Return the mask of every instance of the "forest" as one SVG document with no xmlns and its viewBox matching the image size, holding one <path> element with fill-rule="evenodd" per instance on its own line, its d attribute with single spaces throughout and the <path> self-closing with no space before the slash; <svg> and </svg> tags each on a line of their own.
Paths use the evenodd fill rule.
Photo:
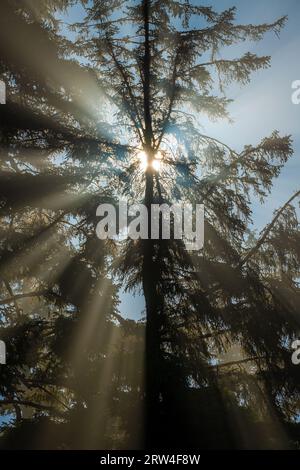
<svg viewBox="0 0 300 470">
<path fill-rule="evenodd" d="M 253 224 L 253 200 L 265 201 L 294 151 L 293 137 L 278 129 L 254 142 L 245 141 L 242 150 L 205 131 L 205 122 L 230 121 L 231 86 L 247 87 L 256 73 L 263 75 L 271 65 L 271 56 L 254 54 L 251 44 L 258 44 L 267 36 L 279 43 L 289 20 L 285 15 L 275 19 L 270 11 L 270 22 L 239 23 L 238 6 L 222 9 L 222 2 L 190 0 L 6 0 L 0 1 L 0 79 L 6 94 L 0 105 L 0 337 L 6 348 L 6 363 L 0 364 L 0 449 L 300 449 L 300 366 L 292 362 L 293 342 L 300 338 L 300 275 L 299 188 L 278 204 L 274 213 L 266 213 L 264 227 L 258 231 Z M 181 239 L 159 237 L 113 238 L 97 237 L 98 206 L 107 203 L 118 209 L 120 200 L 143 205 L 150 211 L 152 205 L 184 203 L 204 205 L 204 247 L 190 251 Z M 142 317 L 122 315 L 120 295 L 122 291 L 142 298 L 145 304 Z M 233 58 L 230 51 L 242 43 L 249 51 Z M 171 216 L 171 236 L 174 231 L 174 220 Z M 151 234 L 151 216 L 146 230 Z"/>
</svg>

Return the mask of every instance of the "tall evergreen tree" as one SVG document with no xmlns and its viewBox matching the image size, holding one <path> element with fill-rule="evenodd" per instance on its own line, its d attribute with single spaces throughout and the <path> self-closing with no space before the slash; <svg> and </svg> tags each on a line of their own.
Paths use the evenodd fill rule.
<svg viewBox="0 0 300 470">
<path fill-rule="evenodd" d="M 243 392 L 237 390 L 242 372 L 265 388 L 265 393 L 279 415 L 284 414 L 283 395 L 288 384 L 281 381 L 289 369 L 291 384 L 295 384 L 295 370 L 291 371 L 289 352 L 285 349 L 297 330 L 296 322 L 298 257 L 296 240 L 298 236 L 296 215 L 291 206 L 299 194 L 295 194 L 277 214 L 258 240 L 248 238 L 248 228 L 251 221 L 250 195 L 254 193 L 263 199 L 271 188 L 273 179 L 292 152 L 290 136 L 281 137 L 277 131 L 255 146 L 247 146 L 239 153 L 201 131 L 201 117 L 205 114 L 214 119 L 228 117 L 227 108 L 229 101 L 222 93 L 227 85 L 234 81 L 246 84 L 252 72 L 269 66 L 270 58 L 248 53 L 237 59 L 225 59 L 226 47 L 247 40 L 258 41 L 269 31 L 279 33 L 287 18 L 281 18 L 271 24 L 251 25 L 236 25 L 234 7 L 219 14 L 212 9 L 187 2 L 146 0 L 138 2 L 95 2 L 89 7 L 86 21 L 79 26 L 84 39 L 78 43 L 79 50 L 90 50 L 90 60 L 98 72 L 99 84 L 111 108 L 116 110 L 116 126 L 123 134 L 127 127 L 127 143 L 133 147 L 126 170 L 119 177 L 125 182 L 123 192 L 144 202 L 149 210 L 152 203 L 174 202 L 179 199 L 206 204 L 205 247 L 201 253 L 187 253 L 179 242 L 162 240 L 133 242 L 126 245 L 120 267 L 129 286 L 141 284 L 146 302 L 146 433 L 149 446 L 169 443 L 189 443 L 194 431 L 188 420 L 184 427 L 186 404 L 182 405 L 179 400 L 188 401 L 192 381 L 201 392 L 221 391 L 220 381 L 216 376 L 212 360 L 227 349 L 229 344 L 239 345 L 239 357 L 232 365 L 250 362 L 255 370 L 251 375 L 244 366 L 231 392 L 238 396 L 252 389 L 246 380 Z M 280 293 L 282 288 L 293 291 L 293 302 L 286 305 Z M 145 174 L 140 174 L 139 161 L 141 149 L 147 161 Z M 226 363 L 226 375 L 234 376 L 237 370 Z M 216 94 L 213 86 L 218 79 L 222 94 Z M 272 250 L 273 268 L 264 250 Z M 151 234 L 151 221 L 149 217 L 148 229 Z M 186 434 L 186 426 L 192 431 Z M 187 440 L 183 441 L 183 429 Z"/>
</svg>

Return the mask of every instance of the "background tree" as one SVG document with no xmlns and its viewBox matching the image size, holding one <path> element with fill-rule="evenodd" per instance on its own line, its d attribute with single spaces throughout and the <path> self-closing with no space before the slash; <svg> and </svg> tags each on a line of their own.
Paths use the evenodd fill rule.
<svg viewBox="0 0 300 470">
<path fill-rule="evenodd" d="M 99 181 L 106 173 L 104 162 L 113 154 L 122 150 L 121 146 L 106 142 L 94 117 L 97 110 L 92 102 L 98 92 L 90 73 L 74 61 L 67 59 L 72 50 L 70 42 L 58 35 L 57 9 L 67 7 L 71 2 L 1 2 L 1 77 L 7 87 L 7 104 L 0 107 L 1 117 L 1 338 L 7 345 L 7 365 L 1 367 L 1 410 L 11 423 L 3 426 L 2 447 L 109 447 L 130 445 L 130 434 L 123 435 L 124 421 L 129 431 L 139 412 L 138 399 L 128 400 L 127 387 L 131 385 L 133 398 L 139 386 L 140 363 L 138 354 L 139 326 L 123 320 L 117 313 L 117 288 L 107 271 L 114 247 L 100 242 L 95 235 L 95 210 L 99 203 L 112 198 L 110 188 L 99 189 Z M 110 132 L 107 125 L 103 133 Z"/>
</svg>

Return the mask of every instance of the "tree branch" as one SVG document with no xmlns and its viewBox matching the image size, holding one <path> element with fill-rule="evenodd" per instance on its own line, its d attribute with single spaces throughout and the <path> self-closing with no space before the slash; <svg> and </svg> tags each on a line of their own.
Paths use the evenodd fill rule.
<svg viewBox="0 0 300 470">
<path fill-rule="evenodd" d="M 261 237 L 259 239 L 256 244 L 247 254 L 240 262 L 237 267 L 238 268 L 242 267 L 259 249 L 265 241 L 268 235 L 274 226 L 276 222 L 280 216 L 291 202 L 297 197 L 300 196 L 300 191 L 297 191 L 294 195 L 290 197 L 288 201 L 278 210 L 275 216 L 271 222 L 267 225 L 263 232 Z"/>
<path fill-rule="evenodd" d="M 0 305 L 4 305 L 10 303 L 15 303 L 15 301 L 24 298 L 35 297 L 39 297 L 46 294 L 46 293 L 50 291 L 44 290 L 39 290 L 41 291 L 36 291 L 19 294 L 12 295 L 11 297 L 1 300 L 0 301 Z"/>
</svg>

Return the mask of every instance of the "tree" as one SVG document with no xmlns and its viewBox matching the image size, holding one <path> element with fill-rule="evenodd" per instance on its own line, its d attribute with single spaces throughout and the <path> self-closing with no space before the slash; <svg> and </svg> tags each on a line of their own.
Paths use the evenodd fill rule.
<svg viewBox="0 0 300 470">
<path fill-rule="evenodd" d="M 201 445 L 207 447 L 256 446 L 258 442 L 238 440 L 232 423 L 237 422 L 258 433 L 263 446 L 289 447 L 295 439 L 299 373 L 291 363 L 288 345 L 297 332 L 299 244 L 297 219 L 294 204 L 300 192 L 292 196 L 258 237 L 250 231 L 252 194 L 264 198 L 272 188 L 272 182 L 292 153 L 291 138 L 275 132 L 255 146 L 249 145 L 240 153 L 202 132 L 201 119 L 205 114 L 213 119 L 228 118 L 227 106 L 230 101 L 223 95 L 227 85 L 234 81 L 247 84 L 252 72 L 269 66 L 270 58 L 248 53 L 237 59 L 226 59 L 226 47 L 246 40 L 259 41 L 268 31 L 279 33 L 287 18 L 281 18 L 268 25 L 236 25 L 234 7 L 220 13 L 192 2 L 142 0 L 133 3 L 121 0 L 82 2 L 86 10 L 86 19 L 71 28 L 79 35 L 75 44 L 57 34 L 51 41 L 54 45 L 54 83 L 45 90 L 40 88 L 40 78 L 33 84 L 31 66 L 25 108 L 34 109 L 34 119 L 16 128 L 15 114 L 7 138 L 10 172 L 2 178 L 13 191 L 5 193 L 4 216 L 24 204 L 24 193 L 31 195 L 25 206 L 31 209 L 29 225 L 30 244 L 37 233 L 49 244 L 48 233 L 68 252 L 63 256 L 58 250 L 57 258 L 69 260 L 64 265 L 56 263 L 53 253 L 48 265 L 52 274 L 41 292 L 45 279 L 39 275 L 39 289 L 29 294 L 44 299 L 53 316 L 53 303 L 61 306 L 49 351 L 58 355 L 55 346 L 66 311 L 75 307 L 79 317 L 78 338 L 83 347 L 92 347 L 93 341 L 86 342 L 85 327 L 97 331 L 100 309 L 113 331 L 112 318 L 122 324 L 117 328 L 139 332 L 142 326 L 125 323 L 116 311 L 115 288 L 110 276 L 109 260 L 114 258 L 114 272 L 130 289 L 141 286 L 146 300 L 145 390 L 146 447 L 176 447 Z M 139 240 L 118 244 L 108 241 L 100 245 L 95 236 L 95 207 L 102 201 L 114 201 L 122 196 L 134 201 L 143 201 L 149 209 L 152 204 L 181 200 L 205 204 L 205 249 L 200 252 L 187 252 L 179 240 Z M 110 374 L 105 383 L 117 376 L 123 384 L 109 389 L 119 401 L 118 418 L 126 429 L 125 402 L 143 401 L 143 390 L 134 377 Z M 69 404 L 97 409 L 103 388 L 89 401 L 71 382 Z M 16 168 L 16 160 L 28 158 L 28 141 L 30 150 L 38 150 L 39 173 L 25 172 L 23 166 Z M 66 369 L 65 345 L 59 363 L 67 377 L 79 377 L 87 364 Z M 9 299 L 10 316 L 19 310 L 17 296 L 9 292 Z M 24 82 L 24 70 L 19 79 L 13 74 L 12 87 Z M 64 420 L 79 424 L 80 420 L 64 413 Z M 23 272 L 10 274 L 9 279 L 27 278 Z M 98 421 L 89 435 L 91 444 L 99 427 Z M 273 427 L 272 435 L 261 437 L 271 423 Z M 44 172 L 47 155 L 51 155 L 51 167 Z M 18 232 L 24 234 L 25 226 L 19 222 Z M 100 408 L 99 416 L 104 417 L 108 410 Z M 107 356 L 102 367 L 110 369 Z M 78 282 L 86 287 L 79 294 Z M 42 378 L 50 380 L 47 369 Z M 25 245 L 22 238 L 20 244 L 23 254 Z M 89 365 L 94 369 L 95 365 L 89 356 Z M 47 34 L 55 34 L 52 25 Z M 63 154 L 65 165 L 59 164 Z M 145 169 L 140 163 L 146 158 Z M 147 230 L 151 233 L 150 217 Z M 24 95 L 22 87 L 16 93 Z M 106 354 L 113 348 L 109 343 Z M 91 383 L 95 377 L 89 372 Z"/>
<path fill-rule="evenodd" d="M 117 286 L 107 272 L 108 261 L 114 250 L 113 243 L 104 246 L 97 238 L 94 228 L 97 204 L 111 199 L 111 190 L 104 188 L 99 198 L 98 182 L 106 173 L 103 165 L 99 166 L 99 152 L 104 162 L 113 153 L 122 151 L 122 147 L 106 140 L 91 122 L 92 99 L 88 112 L 82 109 L 82 93 L 86 101 L 92 92 L 93 99 L 95 87 L 90 74 L 74 61 L 66 59 L 71 50 L 71 42 L 58 35 L 59 24 L 55 16 L 56 9 L 66 7 L 71 3 L 46 1 L 37 3 L 1 2 L 1 18 L 5 19 L 1 32 L 1 77 L 7 87 L 7 104 L 0 107 L 1 135 L 1 324 L 0 336 L 7 344 L 7 365 L 1 370 L 1 409 L 11 422 L 4 426 L 1 446 L 6 447 L 108 447 L 121 445 L 131 439 L 130 435 L 123 437 L 120 419 L 128 423 L 130 414 L 139 414 L 139 400 L 128 401 L 126 390 L 129 379 L 133 396 L 137 394 L 139 370 L 138 347 L 131 346 L 140 343 L 140 327 L 124 320 L 117 313 Z M 122 363 L 124 356 L 137 363 L 135 373 Z M 86 429 L 84 434 L 78 433 L 82 426 Z M 120 418 L 120 400 L 123 405 Z"/>
<path fill-rule="evenodd" d="M 98 70 L 100 83 L 105 97 L 121 110 L 116 116 L 119 127 L 127 123 L 129 144 L 144 150 L 148 162 L 144 183 L 144 200 L 147 207 L 156 202 L 172 202 L 179 198 L 206 204 L 206 248 L 202 254 L 186 254 L 180 244 L 174 242 L 147 241 L 127 246 L 121 268 L 130 286 L 141 282 L 146 301 L 147 321 L 146 333 L 147 429 L 150 446 L 162 442 L 157 432 L 168 405 L 176 398 L 168 396 L 170 387 L 178 393 L 178 385 L 187 388 L 188 370 L 200 388 L 216 381 L 210 370 L 212 351 L 221 347 L 225 340 L 240 344 L 241 350 L 257 363 L 261 374 L 278 367 L 281 360 L 290 363 L 281 342 L 292 336 L 296 327 L 289 309 L 284 307 L 285 318 L 281 316 L 282 306 L 271 287 L 268 262 L 262 262 L 260 249 L 270 243 L 270 234 L 285 210 L 281 211 L 269 228 L 247 253 L 245 243 L 246 228 L 250 221 L 250 190 L 263 198 L 269 190 L 282 165 L 292 153 L 290 137 L 281 137 L 277 131 L 256 146 L 247 146 L 240 154 L 200 131 L 201 113 L 206 113 L 213 118 L 227 117 L 225 96 L 213 96 L 211 89 L 217 73 L 222 89 L 233 80 L 248 83 L 251 72 L 269 66 L 269 57 L 258 57 L 249 53 L 232 61 L 218 55 L 226 47 L 244 40 L 259 40 L 269 31 L 279 32 L 286 18 L 264 25 L 235 25 L 234 20 L 235 8 L 218 14 L 210 8 L 174 1 L 142 1 L 132 6 L 117 2 L 95 2 L 88 10 L 88 16 L 81 29 L 85 37 L 82 47 L 91 44 L 91 59 Z M 281 257 L 280 270 L 290 273 L 280 280 L 287 287 L 295 290 L 297 253 L 290 254 L 293 270 L 285 257 L 276 250 L 276 260 Z M 282 229 L 281 240 L 297 237 L 295 214 L 290 211 L 289 229 Z M 158 151 L 162 151 L 162 170 L 157 172 L 153 165 Z M 123 177 L 127 182 L 124 191 L 133 191 L 134 181 L 128 173 Z M 267 329 L 271 313 L 276 326 L 272 338 Z M 252 329 L 263 312 L 260 335 Z M 166 426 L 160 425 L 163 435 L 170 435 L 172 419 Z M 176 433 L 182 439 L 177 425 L 169 443 Z M 277 393 L 272 390 L 273 400 L 279 399 Z M 196 16 L 197 28 L 191 26 Z M 279 276 L 275 266 L 273 276 Z M 292 211 L 290 203 L 284 208 Z"/>
</svg>

